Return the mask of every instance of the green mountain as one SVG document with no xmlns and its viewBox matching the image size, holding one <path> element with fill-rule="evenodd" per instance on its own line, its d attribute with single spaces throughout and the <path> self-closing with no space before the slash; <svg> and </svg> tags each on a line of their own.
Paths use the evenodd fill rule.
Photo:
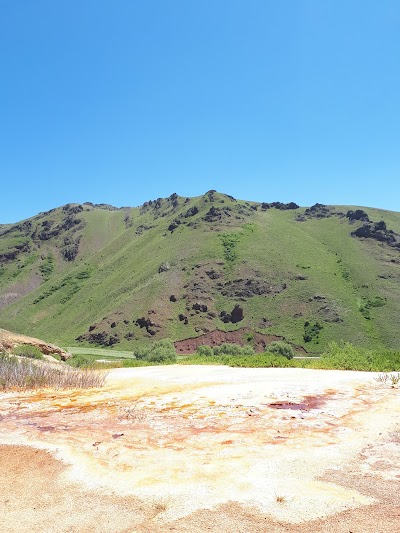
<svg viewBox="0 0 400 533">
<path fill-rule="evenodd" d="M 249 340 L 282 336 L 288 341 L 311 352 L 321 351 L 330 341 L 343 339 L 362 346 L 400 348 L 400 213 L 368 208 L 317 205 L 304 209 L 294 204 L 246 202 L 210 190 L 203 197 L 187 198 L 176 195 L 147 202 L 140 207 L 117 208 L 103 204 L 68 204 L 16 224 L 0 226 L 0 327 L 41 338 L 63 345 L 92 344 L 126 349 L 152 340 L 169 337 L 176 341 L 207 335 L 224 340 L 231 338 L 226 332 L 238 331 Z"/>
</svg>

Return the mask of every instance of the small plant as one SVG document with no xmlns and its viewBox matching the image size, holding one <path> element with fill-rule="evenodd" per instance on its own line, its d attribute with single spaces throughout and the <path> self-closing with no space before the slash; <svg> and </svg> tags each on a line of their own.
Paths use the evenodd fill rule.
<svg viewBox="0 0 400 533">
<path fill-rule="evenodd" d="M 244 340 L 249 343 L 253 342 L 254 338 L 254 334 L 253 332 L 249 332 L 244 335 Z"/>
<path fill-rule="evenodd" d="M 400 373 L 394 374 L 396 373 L 390 374 L 392 373 L 383 372 L 385 373 L 381 373 L 375 378 L 374 379 L 379 382 L 385 384 L 390 381 L 390 382 L 393 388 L 394 387 L 398 384 L 400 383 Z"/>
<path fill-rule="evenodd" d="M 276 494 L 275 497 L 277 503 L 286 503 L 286 497 L 284 495 Z"/>
<path fill-rule="evenodd" d="M 32 359 L 36 359 L 40 360 L 43 359 L 43 355 L 41 351 L 40 351 L 38 347 L 26 344 L 22 344 L 24 345 L 19 345 L 14 348 L 12 352 L 15 355 Z"/>
<path fill-rule="evenodd" d="M 271 343 L 268 347 L 267 351 L 274 354 L 283 356 L 290 360 L 291 359 L 293 359 L 294 355 L 294 351 L 292 346 L 284 342 L 280 341 L 276 341 Z"/>
<path fill-rule="evenodd" d="M 400 381 L 400 373 L 396 373 L 398 374 L 391 374 L 389 378 L 393 386 L 397 385 Z"/>
</svg>

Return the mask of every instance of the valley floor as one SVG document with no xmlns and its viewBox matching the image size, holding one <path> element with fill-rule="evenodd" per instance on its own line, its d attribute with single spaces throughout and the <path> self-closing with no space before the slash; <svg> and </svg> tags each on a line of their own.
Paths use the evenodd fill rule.
<svg viewBox="0 0 400 533">
<path fill-rule="evenodd" d="M 386 533 L 400 531 L 399 455 L 400 447 L 400 389 L 377 382 L 373 373 L 296 369 L 250 369 L 215 366 L 183 366 L 175 365 L 111 370 L 104 388 L 84 391 L 47 391 L 0 394 L 0 508 L 3 532 L 206 532 L 273 532 Z"/>
</svg>

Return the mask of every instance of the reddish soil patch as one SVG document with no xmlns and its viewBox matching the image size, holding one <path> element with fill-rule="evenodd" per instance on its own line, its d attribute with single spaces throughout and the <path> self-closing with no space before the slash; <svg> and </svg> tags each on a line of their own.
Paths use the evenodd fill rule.
<svg viewBox="0 0 400 533">
<path fill-rule="evenodd" d="M 261 353 L 264 352 L 267 345 L 275 341 L 283 341 L 286 339 L 281 336 L 271 335 L 255 332 L 250 328 L 242 328 L 235 331 L 227 332 L 219 330 L 215 330 L 194 338 L 185 339 L 174 343 L 177 352 L 183 354 L 193 354 L 199 346 L 206 345 L 213 347 L 226 343 L 237 344 L 242 346 L 249 345 L 249 342 L 247 342 L 246 337 L 250 333 L 253 337 L 251 344 L 257 353 Z M 307 353 L 303 347 L 293 345 L 296 351 L 303 353 Z"/>
</svg>

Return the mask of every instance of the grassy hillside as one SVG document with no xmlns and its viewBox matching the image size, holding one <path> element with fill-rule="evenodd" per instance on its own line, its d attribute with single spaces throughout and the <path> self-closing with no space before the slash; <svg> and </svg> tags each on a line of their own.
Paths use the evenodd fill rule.
<svg viewBox="0 0 400 533">
<path fill-rule="evenodd" d="M 397 323 L 400 312 L 400 213 L 348 206 L 317 206 L 307 209 L 291 204 L 263 204 L 236 200 L 226 195 L 211 191 L 200 198 L 183 198 L 176 195 L 146 203 L 142 207 L 117 209 L 106 205 L 70 204 L 14 225 L 0 225 L 0 327 L 44 338 L 62 345 L 105 346 L 123 350 L 163 337 L 179 340 L 202 335 L 214 330 L 229 331 L 246 328 L 262 333 L 281 336 L 311 352 L 321 351 L 330 341 L 341 339 L 372 348 L 399 348 L 400 334 Z"/>
</svg>

